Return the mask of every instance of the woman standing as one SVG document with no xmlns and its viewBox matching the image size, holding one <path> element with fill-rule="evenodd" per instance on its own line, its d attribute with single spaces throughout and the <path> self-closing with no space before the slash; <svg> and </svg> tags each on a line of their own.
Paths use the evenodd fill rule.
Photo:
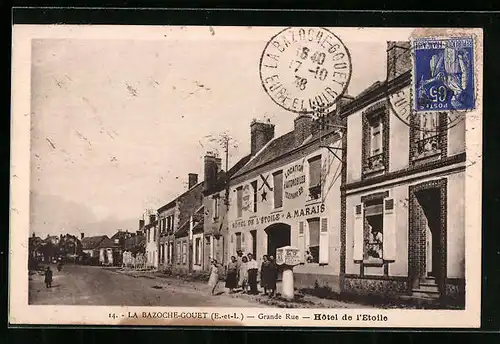
<svg viewBox="0 0 500 344">
<path fill-rule="evenodd" d="M 208 283 L 211 288 L 211 295 L 214 295 L 219 281 L 219 273 L 218 269 L 219 269 L 218 265 L 217 260 L 213 259 L 210 271 L 210 275 Z"/>
<path fill-rule="evenodd" d="M 248 280 L 248 271 L 247 266 L 248 260 L 246 256 L 243 256 L 242 259 L 239 270 L 239 284 L 242 288 L 242 292 L 245 293 L 247 292 Z"/>
<path fill-rule="evenodd" d="M 270 292 L 270 296 L 272 297 L 275 295 L 278 273 L 278 267 L 273 256 L 269 256 L 269 264 L 267 268 L 268 270 L 267 288 L 268 288 Z"/>
<path fill-rule="evenodd" d="M 261 270 L 260 279 L 261 285 L 264 290 L 264 294 L 267 295 L 269 279 L 269 265 L 270 263 L 267 255 L 263 255 L 263 261 L 261 265 Z"/>
<path fill-rule="evenodd" d="M 226 280 L 225 287 L 229 289 L 229 293 L 233 293 L 234 288 L 238 287 L 237 286 L 237 282 L 238 266 L 235 256 L 231 256 L 231 260 L 228 264 L 226 268 Z"/>
</svg>

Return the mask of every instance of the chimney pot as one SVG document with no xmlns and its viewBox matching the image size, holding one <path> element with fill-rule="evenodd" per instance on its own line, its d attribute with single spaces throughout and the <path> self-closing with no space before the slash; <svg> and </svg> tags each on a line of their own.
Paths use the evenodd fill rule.
<svg viewBox="0 0 500 344">
<path fill-rule="evenodd" d="M 410 41 L 388 41 L 387 44 L 387 62 L 388 76 L 387 81 L 394 79 L 400 75 L 410 70 L 411 66 L 411 56 Z"/>
<path fill-rule="evenodd" d="M 304 141 L 307 138 L 311 135 L 312 131 L 313 124 L 313 120 L 311 116 L 307 114 L 299 114 L 294 121 L 294 131 L 296 146 L 300 146 Z"/>
<path fill-rule="evenodd" d="M 204 157 L 204 190 L 207 191 L 212 189 L 216 185 L 219 172 L 220 172 L 222 164 L 222 159 L 218 157 L 212 152 L 207 152 Z"/>
<path fill-rule="evenodd" d="M 266 122 L 261 122 L 254 119 L 250 124 L 251 136 L 251 156 L 255 155 L 259 151 L 269 142 L 274 138 L 275 128 L 274 124 L 270 123 L 270 119 Z"/>
<path fill-rule="evenodd" d="M 82 231 L 81 235 L 81 239 L 85 238 L 84 237 L 84 233 Z"/>
<path fill-rule="evenodd" d="M 198 174 L 193 173 L 189 173 L 188 176 L 188 189 L 190 189 L 197 184 L 198 184 Z"/>
</svg>

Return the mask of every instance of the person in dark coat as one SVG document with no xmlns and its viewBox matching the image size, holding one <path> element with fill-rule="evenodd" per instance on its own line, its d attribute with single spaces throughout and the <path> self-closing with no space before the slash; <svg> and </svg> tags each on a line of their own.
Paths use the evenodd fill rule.
<svg viewBox="0 0 500 344">
<path fill-rule="evenodd" d="M 254 294 L 252 295 L 258 294 L 257 286 L 258 268 L 258 264 L 251 253 L 247 253 L 248 261 L 247 265 L 248 273 L 248 282 L 250 289 L 250 294 Z"/>
<path fill-rule="evenodd" d="M 225 287 L 229 289 L 229 293 L 233 293 L 234 288 L 236 288 L 238 283 L 238 266 L 237 261 L 235 256 L 231 256 L 231 260 L 228 264 L 226 268 L 226 280 Z"/>
<path fill-rule="evenodd" d="M 270 292 L 270 296 L 272 297 L 275 295 L 278 273 L 278 267 L 273 256 L 272 255 L 268 257 L 269 264 L 267 268 L 267 288 Z"/>
<path fill-rule="evenodd" d="M 269 264 L 268 256 L 267 255 L 263 255 L 263 260 L 261 265 L 260 278 L 261 286 L 264 290 L 264 294 L 267 295 L 268 289 L 268 284 L 269 274 L 268 270 Z"/>
<path fill-rule="evenodd" d="M 51 269 L 49 268 L 51 267 L 47 267 L 46 271 L 45 272 L 45 281 L 44 279 L 47 288 L 51 288 L 52 278 L 53 274 Z"/>
</svg>

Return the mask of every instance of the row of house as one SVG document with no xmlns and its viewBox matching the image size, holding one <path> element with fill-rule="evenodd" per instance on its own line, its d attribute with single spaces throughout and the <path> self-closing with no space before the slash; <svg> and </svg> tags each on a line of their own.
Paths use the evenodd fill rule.
<svg viewBox="0 0 500 344">
<path fill-rule="evenodd" d="M 127 230 L 118 230 L 111 238 L 106 235 L 93 236 L 89 237 L 85 237 L 84 233 L 81 233 L 82 250 L 87 259 L 86 262 L 92 264 L 110 266 L 135 265 L 131 258 L 135 258 L 138 254 L 142 254 L 144 250 L 144 245 L 145 239 L 142 234 L 142 232 L 130 232 Z"/>
<path fill-rule="evenodd" d="M 277 248 L 288 245 L 298 247 L 302 252 L 301 264 L 294 269 L 296 287 L 329 286 L 333 291 L 366 294 L 402 294 L 412 297 L 420 296 L 463 298 L 465 286 L 465 218 L 463 201 L 465 184 L 465 125 L 463 121 L 447 129 L 447 114 L 431 113 L 417 117 L 410 115 L 411 123 L 403 122 L 388 101 L 391 95 L 410 91 L 411 75 L 409 42 L 389 42 L 387 48 L 387 80 L 374 84 L 356 97 L 345 95 L 338 101 L 337 108 L 320 121 L 301 113 L 295 119 L 293 130 L 277 138 L 273 123 L 254 120 L 250 125 L 251 139 L 249 153 L 227 171 L 222 170 L 220 158 L 210 152 L 205 155 L 203 182 L 194 174 L 189 174 L 189 189 L 157 209 L 147 211 L 139 222 L 140 229 L 145 235 L 147 264 L 158 269 L 170 268 L 185 271 L 208 270 L 211 257 L 224 264 L 239 250 L 260 257 L 265 254 L 274 255 Z M 398 104 L 405 111 L 411 112 L 411 102 Z M 433 126 L 432 130 L 422 130 L 422 125 Z"/>
</svg>

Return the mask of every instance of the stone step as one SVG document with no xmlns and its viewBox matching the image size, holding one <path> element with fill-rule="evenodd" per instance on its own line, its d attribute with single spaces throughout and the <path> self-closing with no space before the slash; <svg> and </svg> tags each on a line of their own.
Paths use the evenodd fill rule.
<svg viewBox="0 0 500 344">
<path fill-rule="evenodd" d="M 431 292 L 435 292 L 439 293 L 439 289 L 437 284 L 433 283 L 420 283 L 418 290 L 422 291 Z"/>
<path fill-rule="evenodd" d="M 417 298 L 428 299 L 435 299 L 439 298 L 440 294 L 439 291 L 430 291 L 419 288 L 420 289 L 416 289 L 412 290 L 412 296 Z"/>
</svg>

